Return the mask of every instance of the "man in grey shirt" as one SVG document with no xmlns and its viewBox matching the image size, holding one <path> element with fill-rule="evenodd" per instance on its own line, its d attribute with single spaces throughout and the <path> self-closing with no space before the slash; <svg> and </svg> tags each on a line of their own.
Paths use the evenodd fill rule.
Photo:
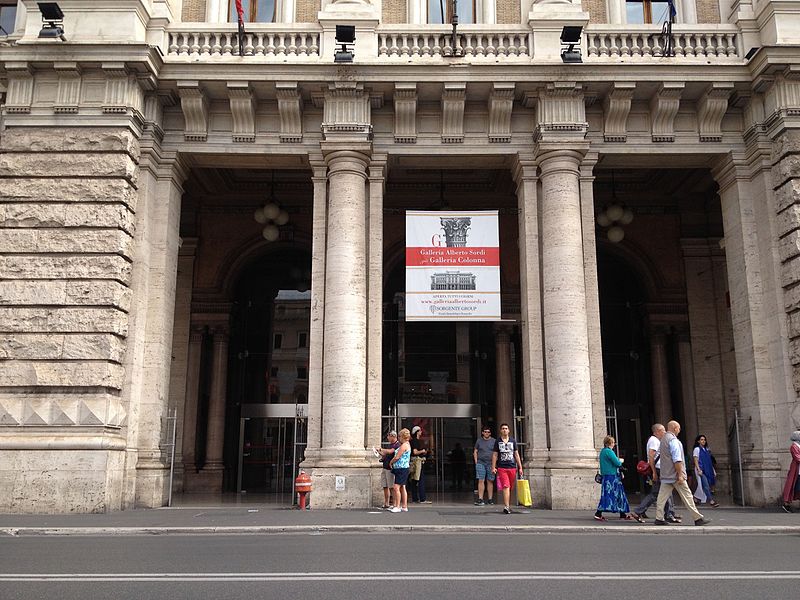
<svg viewBox="0 0 800 600">
<path fill-rule="evenodd" d="M 706 519 L 696 508 L 689 488 L 686 481 L 685 456 L 682 443 L 677 437 L 681 429 L 680 424 L 676 421 L 670 421 L 667 425 L 667 432 L 661 440 L 660 451 L 660 472 L 661 486 L 656 504 L 656 525 L 666 525 L 664 518 L 664 507 L 667 499 L 675 488 L 684 504 L 693 516 L 695 525 L 701 526 L 709 523 L 711 519 Z"/>
<path fill-rule="evenodd" d="M 483 426 L 480 439 L 479 437 L 475 443 L 473 455 L 477 483 L 478 497 L 474 504 L 481 507 L 485 504 L 494 504 L 493 496 L 493 492 L 495 476 L 492 469 L 492 462 L 493 452 L 496 440 L 491 436 L 491 429 Z M 484 488 L 486 492 L 486 502 L 484 502 Z"/>
</svg>

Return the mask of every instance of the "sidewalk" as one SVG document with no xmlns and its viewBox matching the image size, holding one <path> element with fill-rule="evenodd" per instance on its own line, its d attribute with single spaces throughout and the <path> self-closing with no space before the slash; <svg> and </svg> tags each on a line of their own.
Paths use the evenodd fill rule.
<svg viewBox="0 0 800 600">
<path fill-rule="evenodd" d="M 645 524 L 619 520 L 611 514 L 607 522 L 593 521 L 593 511 L 574 511 L 515 508 L 513 514 L 505 516 L 497 506 L 474 507 L 470 504 L 412 505 L 408 513 L 393 514 L 379 509 L 351 510 L 315 510 L 301 511 L 274 504 L 238 503 L 168 508 L 130 510 L 107 514 L 43 515 L 0 515 L 0 536 L 49 535 L 275 534 L 286 533 L 343 532 L 389 532 L 393 531 L 455 533 L 499 532 L 555 533 L 680 534 L 800 534 L 800 513 L 787 514 L 776 508 L 767 509 L 732 507 L 700 507 L 703 514 L 714 521 L 709 526 L 695 527 L 684 509 L 678 511 L 685 516 L 684 524 L 656 527 L 652 523 L 655 512 L 650 510 L 650 520 Z"/>
</svg>

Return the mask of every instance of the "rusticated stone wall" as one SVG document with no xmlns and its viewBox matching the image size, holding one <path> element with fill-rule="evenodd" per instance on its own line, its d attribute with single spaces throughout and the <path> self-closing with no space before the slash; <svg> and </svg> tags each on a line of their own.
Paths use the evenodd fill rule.
<svg viewBox="0 0 800 600">
<path fill-rule="evenodd" d="M 717 24 L 721 22 L 719 6 L 719 2 L 716 0 L 697 0 L 696 4 L 697 16 L 697 22 L 702 23 Z"/>
<path fill-rule="evenodd" d="M 131 297 L 134 221 L 137 199 L 138 141 L 131 131 L 121 128 L 76 128 L 55 132 L 51 129 L 30 127 L 7 129 L 0 140 L 0 372 L 0 511 L 103 511 L 120 507 L 128 407 L 121 400 Z"/>
<path fill-rule="evenodd" d="M 498 0 L 496 7 L 496 22 L 499 24 L 519 24 L 521 12 L 520 4 L 520 0 Z"/>
<path fill-rule="evenodd" d="M 781 282 L 784 292 L 784 306 L 787 316 L 790 361 L 792 365 L 792 381 L 795 394 L 800 394 L 800 131 L 788 130 L 774 141 L 772 157 L 773 164 L 772 173 L 776 201 L 778 246 L 781 262 Z M 787 417 L 790 421 L 788 426 L 794 429 L 800 428 L 800 402 L 795 402 L 786 415 L 778 415 L 779 421 Z"/>
<path fill-rule="evenodd" d="M 582 9 L 590 14 L 590 23 L 607 23 L 608 21 L 606 11 L 606 4 L 605 0 L 582 0 Z"/>
<path fill-rule="evenodd" d="M 320 10 L 321 6 L 320 0 L 297 0 L 296 9 L 295 21 L 299 23 L 317 23 L 317 15 Z"/>
<path fill-rule="evenodd" d="M 382 5 L 382 23 L 389 24 L 407 23 L 407 0 L 383 0 Z"/>
</svg>

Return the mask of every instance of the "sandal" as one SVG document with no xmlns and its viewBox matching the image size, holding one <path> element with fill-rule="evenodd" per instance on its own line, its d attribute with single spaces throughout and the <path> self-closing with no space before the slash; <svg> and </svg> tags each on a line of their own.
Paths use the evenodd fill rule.
<svg viewBox="0 0 800 600">
<path fill-rule="evenodd" d="M 607 520 L 604 516 L 600 515 L 594 515 L 594 519 L 598 521 L 605 521 Z"/>
<path fill-rule="evenodd" d="M 640 523 L 645 523 L 645 519 L 642 516 L 635 513 L 631 513 L 630 517 L 634 520 L 635 520 Z"/>
<path fill-rule="evenodd" d="M 709 502 L 710 506 L 715 507 L 713 508 L 719 507 L 719 503 L 717 501 L 713 500 Z"/>
<path fill-rule="evenodd" d="M 626 514 L 628 515 L 620 516 L 620 518 L 619 516 L 620 520 L 632 521 L 636 519 L 630 514 Z"/>
<path fill-rule="evenodd" d="M 678 524 L 682 523 L 682 519 L 679 517 L 672 515 L 667 517 L 666 516 L 666 521 L 670 523 L 673 523 Z"/>
</svg>

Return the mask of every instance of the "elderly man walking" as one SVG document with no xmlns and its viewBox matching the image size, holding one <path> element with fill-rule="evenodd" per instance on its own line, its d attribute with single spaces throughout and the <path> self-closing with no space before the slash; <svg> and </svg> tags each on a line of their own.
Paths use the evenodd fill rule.
<svg viewBox="0 0 800 600">
<path fill-rule="evenodd" d="M 655 503 L 660 491 L 661 483 L 659 476 L 661 466 L 659 454 L 661 441 L 666 433 L 666 429 L 663 424 L 657 423 L 652 426 L 652 434 L 648 440 L 646 446 L 647 458 L 651 473 L 650 481 L 652 482 L 651 488 L 648 494 L 644 497 L 639 505 L 633 511 L 633 518 L 640 522 L 644 522 L 646 510 Z M 672 496 L 670 495 L 667 501 L 666 512 L 666 521 L 673 523 L 680 523 L 680 519 L 675 515 L 672 502 Z"/>
<path fill-rule="evenodd" d="M 676 421 L 670 421 L 667 425 L 667 431 L 661 440 L 660 451 L 660 458 L 661 468 L 660 472 L 661 486 L 656 503 L 656 525 L 668 525 L 664 518 L 664 509 L 667 499 L 672 493 L 673 489 L 677 491 L 679 496 L 684 504 L 693 516 L 695 525 L 700 526 L 708 524 L 711 520 L 705 518 L 696 508 L 686 480 L 686 464 L 683 446 L 677 437 L 681 429 L 680 424 Z"/>
</svg>

